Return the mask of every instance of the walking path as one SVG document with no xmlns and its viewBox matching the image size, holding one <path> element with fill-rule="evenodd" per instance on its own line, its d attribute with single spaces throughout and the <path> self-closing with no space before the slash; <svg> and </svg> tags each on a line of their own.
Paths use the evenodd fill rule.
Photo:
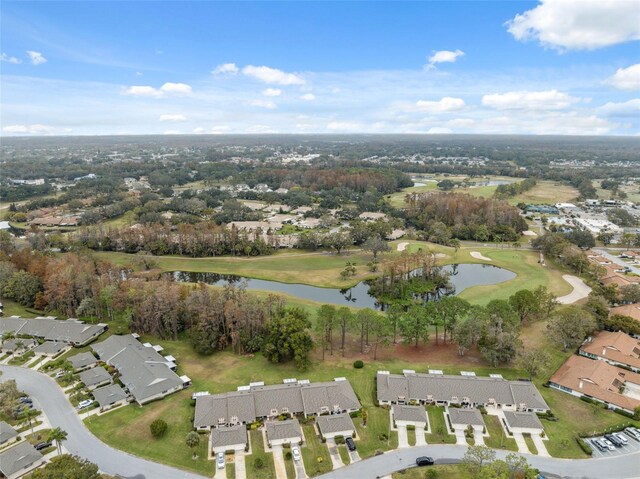
<svg viewBox="0 0 640 479">
<path fill-rule="evenodd" d="M 567 282 L 574 288 L 572 292 L 564 296 L 558 298 L 558 302 L 561 304 L 572 304 L 578 301 L 587 297 L 592 290 L 590 287 L 585 284 L 583 280 L 575 276 L 565 274 L 561 277 Z"/>
<path fill-rule="evenodd" d="M 475 251 L 473 251 L 469 253 L 473 258 L 482 260 L 487 261 L 492 261 L 492 259 L 483 255 L 481 252 Z"/>
</svg>

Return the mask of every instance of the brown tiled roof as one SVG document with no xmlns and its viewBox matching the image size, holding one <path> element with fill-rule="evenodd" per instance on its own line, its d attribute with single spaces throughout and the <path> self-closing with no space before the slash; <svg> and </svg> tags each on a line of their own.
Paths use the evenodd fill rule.
<svg viewBox="0 0 640 479">
<path fill-rule="evenodd" d="M 616 332 L 600 331 L 592 336 L 592 340 L 582 345 L 580 349 L 587 353 L 627 365 L 636 368 L 640 368 L 640 340 L 634 338 L 623 332 Z"/>
<path fill-rule="evenodd" d="M 610 311 L 610 315 L 621 315 L 628 316 L 639 321 L 640 321 L 640 303 L 635 303 L 633 304 L 629 304 L 612 308 Z"/>
<path fill-rule="evenodd" d="M 551 378 L 550 382 L 570 389 L 625 409 L 631 410 L 640 405 L 640 401 L 624 395 L 620 393 L 620 387 L 628 381 L 640 386 L 640 375 L 611 365 L 603 361 L 595 360 L 573 354 L 558 370 Z"/>
</svg>

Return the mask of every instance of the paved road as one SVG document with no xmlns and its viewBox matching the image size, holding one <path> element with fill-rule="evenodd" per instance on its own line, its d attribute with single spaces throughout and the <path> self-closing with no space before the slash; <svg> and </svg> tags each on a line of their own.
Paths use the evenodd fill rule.
<svg viewBox="0 0 640 479">
<path fill-rule="evenodd" d="M 564 296 L 557 298 L 558 302 L 561 304 L 572 304 L 578 301 L 587 297 L 591 291 L 590 287 L 586 285 L 582 279 L 575 276 L 565 274 L 561 277 L 574 288 L 573 289 L 572 292 Z"/>
<path fill-rule="evenodd" d="M 100 470 L 108 474 L 130 479 L 203 479 L 203 477 L 174 468 L 145 460 L 107 446 L 86 429 L 76 412 L 64 395 L 55 381 L 47 375 L 28 369 L 17 367 L 0 365 L 0 381 L 15 379 L 20 390 L 35 398 L 48 418 L 53 427 L 60 427 L 68 433 L 68 438 L 64 443 L 64 447 L 71 453 L 89 460 L 99 466 Z"/>
<path fill-rule="evenodd" d="M 430 445 L 391 451 L 379 456 L 366 459 L 318 477 L 318 479 L 373 479 L 415 466 L 415 458 L 424 455 L 433 457 L 437 464 L 458 463 L 465 453 L 468 447 L 452 445 Z M 538 468 L 547 477 L 555 477 L 585 479 L 636 479 L 640 477 L 640 452 L 607 458 L 574 460 L 547 458 L 528 454 L 524 455 L 532 466 Z M 496 450 L 497 457 L 503 459 L 510 451 Z"/>
<path fill-rule="evenodd" d="M 594 251 L 613 262 L 617 264 L 623 268 L 627 267 L 635 274 L 640 275 L 640 268 L 632 264 L 626 262 L 621 258 L 617 256 L 613 255 L 606 251 L 601 249 L 594 249 Z M 624 250 L 617 250 L 622 252 L 626 250 Z"/>
</svg>

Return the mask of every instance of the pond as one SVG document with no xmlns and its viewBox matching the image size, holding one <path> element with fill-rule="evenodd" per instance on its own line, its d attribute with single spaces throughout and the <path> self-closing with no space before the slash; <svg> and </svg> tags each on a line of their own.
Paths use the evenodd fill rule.
<svg viewBox="0 0 640 479">
<path fill-rule="evenodd" d="M 341 306 L 351 306 L 375 308 L 380 308 L 374 296 L 369 295 L 369 285 L 365 282 L 360 282 L 354 287 L 342 290 L 338 289 L 324 288 L 301 284 L 293 284 L 274 281 L 247 278 L 240 276 L 209 273 L 176 271 L 171 273 L 175 281 L 184 282 L 201 282 L 212 285 L 220 286 L 245 281 L 248 290 L 259 290 L 286 294 L 313 301 Z M 466 289 L 474 286 L 495 284 L 514 279 L 516 274 L 508 270 L 491 265 L 479 264 L 454 264 L 444 266 L 443 270 L 450 274 L 449 282 L 455 287 L 455 294 L 459 294 Z"/>
</svg>

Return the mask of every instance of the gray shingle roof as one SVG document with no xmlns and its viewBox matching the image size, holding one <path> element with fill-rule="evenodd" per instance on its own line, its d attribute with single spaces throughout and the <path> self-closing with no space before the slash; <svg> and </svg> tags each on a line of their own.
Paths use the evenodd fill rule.
<svg viewBox="0 0 640 479">
<path fill-rule="evenodd" d="M 76 319 L 58 320 L 52 317 L 41 317 L 30 319 L 26 319 L 15 316 L 14 317 L 0 318 L 0 334 L 11 331 L 17 334 L 31 336 L 53 341 L 61 341 L 74 344 L 83 344 L 96 337 L 106 330 L 106 325 L 102 324 L 94 325 L 86 324 Z"/>
<path fill-rule="evenodd" d="M 473 408 L 449 408 L 449 413 L 452 425 L 461 425 L 484 426 L 484 423 L 481 412 L 477 409 Z"/>
<path fill-rule="evenodd" d="M 47 354 L 54 355 L 58 353 L 68 347 L 68 343 L 57 341 L 47 341 L 35 348 L 34 351 L 37 353 Z"/>
<path fill-rule="evenodd" d="M 18 435 L 17 431 L 10 425 L 4 421 L 0 421 L 0 444 L 2 444 Z"/>
<path fill-rule="evenodd" d="M 509 428 L 516 427 L 527 428 L 544 429 L 539 419 L 535 413 L 531 412 L 518 412 L 504 411 L 505 420 Z"/>
<path fill-rule="evenodd" d="M 211 435 L 211 444 L 213 448 L 220 447 L 234 446 L 240 444 L 244 444 L 246 447 L 247 441 L 247 431 L 246 426 L 242 425 L 236 425 L 238 426 L 224 427 L 213 429 Z"/>
<path fill-rule="evenodd" d="M 92 345 L 92 349 L 96 352 L 103 361 L 117 368 L 120 373 L 120 379 L 138 402 L 142 403 L 150 398 L 182 386 L 183 382 L 170 368 L 171 364 L 161 355 L 151 347 L 145 346 L 132 335 L 118 336 L 114 335 L 99 343 Z"/>
<path fill-rule="evenodd" d="M 84 386 L 91 386 L 103 383 L 103 382 L 112 380 L 111 375 L 102 367 L 97 367 L 81 372 L 79 374 L 80 381 L 86 385 Z"/>
<path fill-rule="evenodd" d="M 407 421 L 420 422 L 427 422 L 427 416 L 426 411 L 424 406 L 398 405 L 393 405 L 393 412 L 395 420 Z"/>
<path fill-rule="evenodd" d="M 340 414 L 320 416 L 316 419 L 318 427 L 322 435 L 338 432 L 348 431 L 355 432 L 355 427 L 351 418 L 350 415 L 345 413 L 346 414 Z"/>
<path fill-rule="evenodd" d="M 100 407 L 105 407 L 127 398 L 127 395 L 123 389 L 119 385 L 115 384 L 110 384 L 110 385 L 95 389 L 93 392 L 94 399 L 99 403 Z"/>
<path fill-rule="evenodd" d="M 68 358 L 69 361 L 75 369 L 86 367 L 97 363 L 98 361 L 92 353 L 88 352 L 84 352 L 75 355 Z"/>
<path fill-rule="evenodd" d="M 302 436 L 302 431 L 298 419 L 295 418 L 282 421 L 267 421 L 265 424 L 267 437 L 269 441 L 278 440 L 291 440 L 303 437 Z"/>
<path fill-rule="evenodd" d="M 22 441 L 16 445 L 0 451 L 0 472 L 8 477 L 21 470 L 28 467 L 42 459 L 42 454 L 36 450 L 31 444 L 26 441 Z"/>
<path fill-rule="evenodd" d="M 498 404 L 524 405 L 528 408 L 539 409 L 548 409 L 547 404 L 532 383 L 524 381 L 509 381 L 499 378 L 408 373 L 404 375 L 377 373 L 377 395 L 379 401 L 397 401 L 400 396 L 406 399 L 427 400 L 431 396 L 432 401 L 450 401 L 456 396 L 461 403 L 465 397 L 472 403 L 479 404 L 488 404 L 491 398 Z"/>
<path fill-rule="evenodd" d="M 14 352 L 17 350 L 21 350 L 33 347 L 38 343 L 34 339 L 19 338 L 13 338 L 15 339 L 10 339 L 3 341 L 1 349 L 4 351 L 10 352 Z M 20 345 L 18 348 L 18 343 Z"/>
<path fill-rule="evenodd" d="M 348 381 L 333 381 L 318 383 L 302 384 L 298 382 L 285 384 L 258 386 L 252 386 L 246 390 L 212 395 L 200 396 L 196 398 L 196 409 L 194 419 L 194 427 L 207 427 L 233 423 L 232 418 L 236 417 L 238 421 L 247 423 L 255 421 L 257 418 L 274 416 L 283 412 L 283 408 L 287 408 L 288 413 L 295 414 L 318 415 L 323 412 L 344 411 L 356 410 L 361 407 L 356 395 Z"/>
</svg>

